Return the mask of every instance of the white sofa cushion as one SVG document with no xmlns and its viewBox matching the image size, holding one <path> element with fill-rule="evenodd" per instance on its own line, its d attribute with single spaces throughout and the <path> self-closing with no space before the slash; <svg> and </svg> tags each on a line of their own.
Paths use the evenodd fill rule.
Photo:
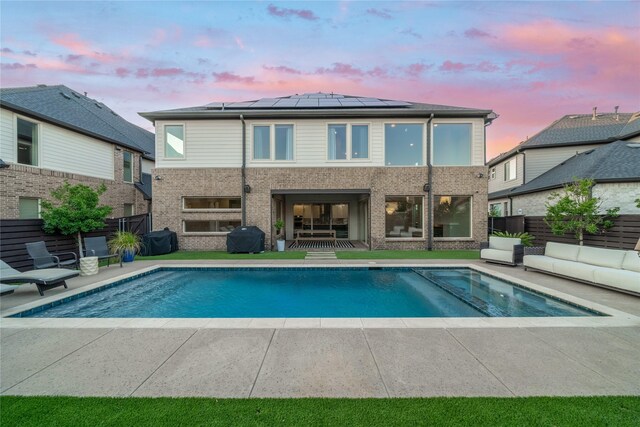
<svg viewBox="0 0 640 427">
<path fill-rule="evenodd" d="M 616 270 L 612 269 L 598 268 L 594 274 L 596 283 L 638 293 L 640 294 L 640 272 L 625 270 Z"/>
<path fill-rule="evenodd" d="M 582 263 L 611 268 L 620 269 L 625 255 L 626 251 L 596 247 L 582 246 L 580 250 L 577 261 Z"/>
<path fill-rule="evenodd" d="M 633 251 L 626 251 L 622 265 L 622 269 L 636 272 L 640 272 L 640 253 Z"/>
<path fill-rule="evenodd" d="M 545 271 L 553 272 L 553 263 L 555 259 L 547 256 L 541 255 L 525 255 L 523 258 L 523 264 L 525 267 L 529 267 Z"/>
<path fill-rule="evenodd" d="M 499 261 L 511 263 L 513 262 L 513 253 L 510 249 L 509 251 L 503 250 L 494 249 L 488 248 L 490 249 L 485 249 L 481 250 L 480 259 Z"/>
<path fill-rule="evenodd" d="M 599 267 L 579 262 L 563 260 L 554 260 L 553 265 L 553 272 L 556 274 L 590 282 L 595 282 L 594 275 L 594 271 Z"/>
<path fill-rule="evenodd" d="M 551 257 L 558 259 L 562 259 L 572 261 L 576 261 L 580 250 L 580 246 L 553 242 L 547 242 L 545 250 L 545 255 Z"/>
<path fill-rule="evenodd" d="M 513 251 L 513 246 L 517 244 L 521 244 L 521 239 L 517 238 L 509 238 L 494 236 L 489 236 L 489 249 L 494 249 L 508 251 L 510 252 Z"/>
</svg>

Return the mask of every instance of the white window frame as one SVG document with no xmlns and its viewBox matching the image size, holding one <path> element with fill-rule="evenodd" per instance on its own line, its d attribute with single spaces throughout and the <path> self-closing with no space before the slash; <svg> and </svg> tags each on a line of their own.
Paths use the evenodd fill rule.
<svg viewBox="0 0 640 427">
<path fill-rule="evenodd" d="M 191 221 L 215 221 L 217 222 L 222 221 L 226 221 L 228 222 L 233 221 L 237 221 L 241 223 L 241 218 L 234 219 L 182 219 L 182 231 L 184 235 L 199 235 L 220 236 L 224 236 L 231 232 L 229 231 L 220 231 L 212 232 L 210 231 L 206 232 L 190 231 L 186 231 L 186 222 Z"/>
<path fill-rule="evenodd" d="M 42 160 L 41 153 L 42 155 L 42 142 L 42 128 L 43 124 L 42 122 L 23 115 L 14 114 L 14 124 L 13 139 L 14 159 L 14 163 L 19 165 L 37 168 L 41 168 Z M 37 165 L 30 165 L 18 163 L 18 119 L 30 122 L 36 124 L 37 130 Z"/>
<path fill-rule="evenodd" d="M 185 199 L 190 198 L 200 198 L 223 199 L 240 199 L 242 204 L 242 200 L 241 196 L 182 196 L 182 211 L 187 212 L 241 212 L 242 208 L 211 208 L 207 209 L 187 208 L 186 206 Z"/>
<path fill-rule="evenodd" d="M 392 194 L 385 194 L 385 206 L 387 202 L 387 197 L 407 197 L 420 198 L 422 202 L 422 237 L 386 237 L 386 211 L 385 214 L 385 241 L 426 241 L 426 229 L 425 202 L 425 197 L 422 195 L 418 195 L 404 194 L 400 195 Z"/>
<path fill-rule="evenodd" d="M 467 167 L 476 166 L 473 161 L 474 147 L 474 129 L 475 123 L 467 120 L 454 120 L 456 119 L 444 121 L 440 120 L 431 123 L 430 128 L 430 157 L 432 166 L 443 167 L 451 166 L 452 167 Z M 470 165 L 458 165 L 436 164 L 433 162 L 434 156 L 435 141 L 434 134 L 434 127 L 437 125 L 445 125 L 448 124 L 467 124 L 471 125 L 470 146 Z"/>
<path fill-rule="evenodd" d="M 41 211 L 42 213 L 41 203 L 42 199 L 38 197 L 19 196 L 18 199 L 18 216 L 20 217 L 20 200 L 23 199 L 35 200 L 37 201 L 38 209 L 38 217 L 32 219 L 41 219 Z M 24 218 L 19 218 L 19 219 L 23 219 Z"/>
<path fill-rule="evenodd" d="M 489 174 L 490 180 L 495 180 L 496 176 L 496 168 L 495 166 L 491 168 L 490 167 Z"/>
<path fill-rule="evenodd" d="M 432 237 L 436 241 L 474 241 L 474 230 L 473 226 L 474 220 L 474 199 L 472 195 L 448 194 L 434 194 L 434 206 L 435 204 L 435 197 L 466 197 L 470 199 L 470 237 Z M 436 221 L 432 221 L 432 228 L 434 223 Z M 435 220 L 435 214 L 433 219 Z M 433 234 L 433 229 L 431 231 Z M 435 212 L 435 206 L 434 209 Z"/>
<path fill-rule="evenodd" d="M 185 161 L 187 158 L 187 128 L 185 122 L 170 122 L 162 124 L 163 152 L 163 160 L 170 161 Z M 182 157 L 166 157 L 166 145 L 167 144 L 166 137 L 167 133 L 166 128 L 168 126 L 183 126 L 183 148 L 184 152 Z"/>
<path fill-rule="evenodd" d="M 386 121 L 382 123 L 383 129 L 382 128 L 383 138 L 383 166 L 392 168 L 396 167 L 405 168 L 418 168 L 427 166 L 427 161 L 426 138 L 427 134 L 426 129 L 426 122 L 417 120 L 395 120 L 393 121 Z M 386 159 L 386 126 L 394 124 L 420 124 L 422 127 L 422 165 L 388 165 Z"/>
<path fill-rule="evenodd" d="M 507 182 L 517 179 L 517 159 L 514 157 L 504 163 L 504 181 Z M 509 167 L 509 173 L 507 177 L 507 174 L 507 167 Z"/>
<path fill-rule="evenodd" d="M 325 128 L 326 143 L 325 146 L 325 160 L 330 163 L 333 162 L 341 163 L 348 162 L 371 162 L 371 132 L 372 126 L 371 122 L 327 122 Z M 329 159 L 329 127 L 333 125 L 342 125 L 346 126 L 346 145 L 347 155 L 345 159 Z M 352 126 L 367 126 L 368 130 L 368 137 L 367 142 L 368 154 L 368 158 L 352 158 Z"/>
<path fill-rule="evenodd" d="M 133 183 L 135 180 L 134 176 L 135 174 L 134 163 L 134 159 L 135 157 L 133 152 L 126 150 L 122 150 L 123 156 L 122 160 L 123 168 L 123 174 L 122 178 L 124 183 Z M 127 152 L 131 155 L 131 162 L 130 160 L 131 168 L 131 181 L 127 181 L 125 178 L 124 173 L 124 164 L 125 160 L 124 157 Z"/>
<path fill-rule="evenodd" d="M 250 157 L 252 162 L 261 163 L 273 162 L 284 163 L 292 163 L 296 162 L 296 157 L 297 153 L 296 146 L 296 127 L 295 123 L 289 122 L 277 122 L 261 123 L 257 122 L 251 124 L 251 132 L 250 151 L 251 155 Z M 281 126 L 291 126 L 293 135 L 293 158 L 290 160 L 275 160 L 276 146 L 276 133 L 275 131 L 276 125 Z M 269 159 L 256 159 L 254 149 L 255 149 L 254 140 L 255 135 L 254 130 L 255 127 L 269 127 L 270 144 L 269 149 L 270 155 Z"/>
</svg>

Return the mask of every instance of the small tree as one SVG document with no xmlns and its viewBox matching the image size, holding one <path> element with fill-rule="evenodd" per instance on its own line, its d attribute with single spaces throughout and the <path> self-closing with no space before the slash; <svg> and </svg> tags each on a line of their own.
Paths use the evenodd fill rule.
<svg viewBox="0 0 640 427">
<path fill-rule="evenodd" d="M 554 192 L 549 198 L 549 202 L 546 203 L 547 213 L 544 220 L 555 235 L 562 235 L 568 232 L 574 232 L 579 244 L 583 245 L 584 233 L 595 234 L 613 226 L 612 219 L 618 216 L 619 207 L 609 209 L 603 214 L 600 209 L 602 202 L 598 197 L 593 197 L 591 191 L 595 181 L 591 179 L 579 179 L 565 186 L 562 193 Z"/>
<path fill-rule="evenodd" d="M 639 208 L 640 208 L 640 198 L 636 199 L 635 198 L 636 207 Z"/>
<path fill-rule="evenodd" d="M 58 232 L 64 235 L 75 235 L 78 243 L 80 257 L 83 257 L 82 236 L 81 234 L 105 227 L 105 219 L 112 211 L 111 206 L 99 205 L 99 198 L 106 190 L 106 186 L 102 183 L 96 190 L 84 184 L 70 185 L 66 180 L 63 185 L 52 191 L 51 196 L 56 200 L 55 204 L 47 200 L 42 200 L 42 218 L 44 222 L 44 229 L 46 233 L 53 233 Z"/>
<path fill-rule="evenodd" d="M 500 217 L 500 211 L 496 205 L 491 205 L 489 210 L 488 213 L 489 217 L 493 218 L 498 217 Z"/>
</svg>

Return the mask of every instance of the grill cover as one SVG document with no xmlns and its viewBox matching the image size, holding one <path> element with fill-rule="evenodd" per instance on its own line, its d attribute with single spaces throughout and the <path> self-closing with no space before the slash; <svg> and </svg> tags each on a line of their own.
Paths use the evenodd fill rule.
<svg viewBox="0 0 640 427">
<path fill-rule="evenodd" d="M 227 253 L 257 253 L 264 252 L 265 248 L 265 234 L 262 230 L 255 226 L 246 226 L 242 227 L 237 227 L 227 234 Z"/>
<path fill-rule="evenodd" d="M 163 230 L 155 231 L 143 235 L 142 242 L 142 247 L 140 252 L 142 256 L 149 256 L 166 254 L 174 252 L 178 250 L 178 242 L 176 233 L 171 231 L 167 228 Z"/>
</svg>

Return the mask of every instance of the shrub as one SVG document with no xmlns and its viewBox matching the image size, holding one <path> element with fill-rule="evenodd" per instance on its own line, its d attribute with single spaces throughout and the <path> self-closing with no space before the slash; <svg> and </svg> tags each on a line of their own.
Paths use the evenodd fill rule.
<svg viewBox="0 0 640 427">
<path fill-rule="evenodd" d="M 521 239 L 521 243 L 525 246 L 529 247 L 533 246 L 533 241 L 535 240 L 535 236 L 531 235 L 526 232 L 521 232 L 515 233 L 503 232 L 497 231 L 492 234 L 492 236 L 510 238 L 517 238 Z"/>
</svg>

